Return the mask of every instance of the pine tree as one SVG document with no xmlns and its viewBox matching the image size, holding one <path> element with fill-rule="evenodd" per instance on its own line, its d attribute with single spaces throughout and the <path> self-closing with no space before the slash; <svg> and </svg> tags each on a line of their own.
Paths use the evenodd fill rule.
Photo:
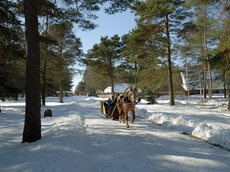
<svg viewBox="0 0 230 172">
<path fill-rule="evenodd" d="M 177 34 L 173 31 L 177 28 L 179 28 L 180 23 L 182 23 L 186 16 L 184 15 L 186 14 L 182 6 L 185 2 L 182 0 L 166 0 L 162 1 L 158 0 L 147 0 L 145 1 L 139 1 L 134 5 L 134 9 L 139 17 L 139 21 L 143 23 L 148 23 L 153 24 L 159 28 L 159 31 L 165 39 L 160 42 L 164 44 L 166 51 L 168 63 L 168 77 L 169 89 L 170 101 L 170 105 L 175 105 L 174 98 L 173 82 L 172 75 L 172 64 L 171 60 L 172 50 L 172 33 Z"/>
<path fill-rule="evenodd" d="M 24 49 L 24 42 L 23 36 L 24 36 L 22 31 L 21 24 L 17 16 L 17 3 L 13 1 L 7 0 L 2 0 L 0 3 L 1 8 L 0 13 L 0 67 L 0 98 L 4 100 L 6 98 L 13 98 L 17 99 L 19 93 L 23 92 L 25 88 L 25 84 L 23 83 L 25 74 L 21 65 L 23 63 L 25 54 Z M 15 71 L 19 71 L 16 74 Z"/>
<path fill-rule="evenodd" d="M 112 88 L 112 95 L 114 95 L 114 86 L 115 70 L 116 64 L 121 57 L 120 56 L 121 46 L 121 41 L 119 36 L 118 35 L 114 35 L 114 36 L 110 38 L 106 37 L 102 37 L 99 44 L 95 44 L 91 50 L 87 53 L 85 61 L 87 65 L 94 67 L 104 73 L 104 75 L 108 77 L 110 79 L 110 83 Z"/>
<path fill-rule="evenodd" d="M 82 55 L 81 44 L 80 39 L 75 36 L 72 30 L 74 26 L 70 23 L 66 22 L 65 23 L 55 24 L 51 26 L 49 32 L 48 31 L 49 36 L 55 40 L 56 40 L 57 44 L 50 47 L 54 53 L 56 57 L 52 60 L 55 67 L 55 72 L 56 74 L 55 79 L 58 84 L 59 90 L 59 94 L 60 102 L 63 103 L 63 94 L 64 88 L 68 88 L 68 84 L 70 88 L 70 85 L 72 77 L 71 72 L 71 66 L 73 66 L 76 62 L 77 58 L 78 58 Z"/>
<path fill-rule="evenodd" d="M 48 78 L 47 75 L 49 56 L 48 48 L 52 41 L 50 43 L 50 38 L 48 38 L 48 31 L 50 24 L 61 18 L 64 14 L 61 8 L 57 7 L 57 3 L 54 1 L 44 0 L 40 0 L 38 6 L 39 4 L 39 11 L 38 11 L 40 18 L 44 18 L 45 19 L 44 28 L 44 32 L 41 33 L 40 45 L 41 49 L 41 87 L 42 105 L 45 105 L 46 100 L 47 88 L 47 82 Z"/>
<path fill-rule="evenodd" d="M 85 88 L 86 94 L 95 96 L 96 95 L 96 91 L 101 91 L 101 92 L 108 86 L 108 82 L 109 78 L 108 76 L 104 75 L 104 71 L 102 70 L 98 70 L 98 68 L 96 67 L 91 66 L 87 66 L 86 70 L 85 71 L 83 76 L 83 80 L 85 84 Z"/>
<path fill-rule="evenodd" d="M 218 31 L 216 30 L 221 25 L 217 26 L 214 24 L 219 22 L 217 16 L 221 13 L 218 9 L 219 3 L 223 3 L 224 2 L 213 0 L 207 0 L 203 1 L 199 0 L 194 0 L 196 1 L 188 1 L 192 7 L 194 11 L 194 13 L 193 18 L 194 18 L 193 22 L 195 25 L 197 29 L 197 31 L 194 35 L 195 39 L 199 40 L 200 44 L 200 50 L 201 61 L 203 68 L 203 84 L 203 90 L 204 98 L 206 98 L 206 86 L 208 86 L 209 99 L 213 98 L 212 97 L 212 67 L 210 64 L 210 59 L 213 49 L 218 41 L 217 35 Z M 206 73 L 208 74 L 206 77 Z"/>
<path fill-rule="evenodd" d="M 83 81 L 79 82 L 79 83 L 76 87 L 74 93 L 76 95 L 86 95 L 85 87 L 85 83 Z"/>
<path fill-rule="evenodd" d="M 219 41 L 217 44 L 217 48 L 213 51 L 213 55 L 214 54 L 212 59 L 210 59 L 211 63 L 214 67 L 216 69 L 219 71 L 221 71 L 223 75 L 224 87 L 224 91 L 226 88 L 225 84 L 226 85 L 228 90 L 230 89 L 230 65 L 229 67 L 230 59 L 230 33 L 230 2 L 229 0 L 224 2 L 219 2 L 220 10 L 220 15 L 217 21 L 218 21 L 216 25 L 218 26 L 216 31 L 219 39 Z M 230 95 L 228 95 L 229 101 L 228 106 L 228 110 L 230 110 Z M 225 94 L 225 98 L 226 96 L 226 92 L 224 92 Z"/>
<path fill-rule="evenodd" d="M 156 75 L 159 67 L 163 65 L 159 59 L 158 58 L 162 53 L 164 51 L 164 47 L 158 42 L 164 39 L 158 32 L 158 27 L 152 24 L 147 23 L 138 23 L 136 29 L 135 29 L 124 37 L 125 41 L 124 47 L 122 53 L 123 56 L 127 57 L 128 63 L 126 71 L 130 71 L 133 75 L 135 79 L 134 80 L 137 86 L 141 88 L 150 90 L 154 92 L 161 84 L 160 80 L 158 80 Z M 161 73 L 161 82 L 165 79 Z"/>
<path fill-rule="evenodd" d="M 227 77 L 228 89 L 228 100 L 229 98 L 228 105 L 228 110 L 230 110 L 230 77 L 230 70 L 229 66 L 230 62 L 230 29 L 230 1 L 228 0 L 225 5 L 226 18 L 224 18 L 223 33 L 222 37 L 221 35 L 221 40 L 219 46 L 220 51 L 223 55 L 225 57 L 224 70 Z"/>
</svg>

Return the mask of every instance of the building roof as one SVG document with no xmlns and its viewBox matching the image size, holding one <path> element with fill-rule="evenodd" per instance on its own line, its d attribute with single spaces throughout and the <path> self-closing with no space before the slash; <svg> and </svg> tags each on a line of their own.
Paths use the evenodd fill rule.
<svg viewBox="0 0 230 172">
<path fill-rule="evenodd" d="M 114 86 L 114 92 L 117 93 L 123 93 L 127 88 L 131 86 L 131 84 L 125 83 L 115 83 Z M 111 93 L 111 86 L 108 86 L 104 91 L 104 93 Z"/>
</svg>

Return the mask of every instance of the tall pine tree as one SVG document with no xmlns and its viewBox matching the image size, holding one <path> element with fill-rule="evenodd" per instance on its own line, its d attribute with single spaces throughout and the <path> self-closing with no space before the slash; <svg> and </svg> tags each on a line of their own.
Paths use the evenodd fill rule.
<svg viewBox="0 0 230 172">
<path fill-rule="evenodd" d="M 147 0 L 145 1 L 139 1 L 134 5 L 134 9 L 139 17 L 139 22 L 141 22 L 145 24 L 152 24 L 158 27 L 159 29 L 158 31 L 165 39 L 160 42 L 164 44 L 167 56 L 168 62 L 168 83 L 169 87 L 170 105 L 175 105 L 174 98 L 173 80 L 172 75 L 172 62 L 171 58 L 172 54 L 172 48 L 173 34 L 176 34 L 175 29 L 180 28 L 180 24 L 182 23 L 186 16 L 185 17 L 185 12 L 182 6 L 185 2 L 182 0 Z"/>
<path fill-rule="evenodd" d="M 73 26 L 72 24 L 68 22 L 63 22 L 65 23 L 56 24 L 51 26 L 49 32 L 48 31 L 49 37 L 50 37 L 57 42 L 57 44 L 50 47 L 52 50 L 55 56 L 52 60 L 53 63 L 55 67 L 55 72 L 56 74 L 54 78 L 55 78 L 56 82 L 58 85 L 60 102 L 63 103 L 63 91 L 66 91 L 67 86 L 66 83 L 69 83 L 69 87 L 72 85 L 70 85 L 72 77 L 71 72 L 71 67 L 75 64 L 77 59 L 82 55 L 81 47 L 81 43 L 79 38 L 77 38 L 73 32 Z"/>
<path fill-rule="evenodd" d="M 114 35 L 114 36 L 110 38 L 106 37 L 102 37 L 99 44 L 95 44 L 91 50 L 87 53 L 85 61 L 87 65 L 92 66 L 98 69 L 99 70 L 103 71 L 104 75 L 108 77 L 110 79 L 111 89 L 112 95 L 114 95 L 114 86 L 115 70 L 116 64 L 121 57 L 120 54 L 121 49 L 122 45 L 121 44 L 121 40 L 119 36 L 118 35 Z"/>
</svg>

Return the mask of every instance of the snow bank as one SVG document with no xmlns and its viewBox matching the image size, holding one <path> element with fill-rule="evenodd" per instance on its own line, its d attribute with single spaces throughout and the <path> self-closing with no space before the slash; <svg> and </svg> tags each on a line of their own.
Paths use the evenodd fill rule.
<svg viewBox="0 0 230 172">
<path fill-rule="evenodd" d="M 138 110 L 137 109 L 137 114 L 144 118 L 162 126 L 168 129 L 177 130 L 182 133 L 186 133 L 195 137 L 206 141 L 212 144 L 219 145 L 224 147 L 230 149 L 230 127 L 226 121 L 225 123 L 225 117 L 221 120 L 217 117 L 223 114 L 213 113 L 214 112 L 226 112 L 226 101 L 214 100 L 208 101 L 205 103 L 200 103 L 197 101 L 190 101 L 186 107 L 186 111 L 183 109 L 179 109 L 183 106 L 184 107 L 184 100 L 179 101 L 179 103 L 174 107 L 166 105 L 169 102 L 165 100 L 159 100 L 160 105 L 140 106 Z M 202 114 L 199 115 L 199 111 L 211 112 L 205 116 Z M 195 119 L 194 116 L 199 117 Z"/>
<path fill-rule="evenodd" d="M 201 124 L 195 128 L 192 133 L 193 136 L 206 140 L 211 143 L 223 146 L 227 148 L 230 148 L 230 129 L 225 129 L 218 127 L 212 127 L 211 125 L 205 124 Z"/>
<path fill-rule="evenodd" d="M 155 123 L 159 124 L 164 127 L 171 129 L 180 130 L 180 131 L 188 133 L 192 132 L 193 129 L 197 122 L 196 122 L 193 120 L 186 120 L 184 117 L 180 116 L 175 116 L 167 114 L 161 113 L 154 113 L 149 115 L 147 119 Z"/>
</svg>

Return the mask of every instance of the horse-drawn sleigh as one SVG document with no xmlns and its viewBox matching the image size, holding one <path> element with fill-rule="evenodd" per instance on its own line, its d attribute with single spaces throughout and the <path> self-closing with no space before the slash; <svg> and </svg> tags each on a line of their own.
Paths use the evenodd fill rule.
<svg viewBox="0 0 230 172">
<path fill-rule="evenodd" d="M 134 88 L 130 87 L 126 89 L 123 94 L 121 94 L 117 95 L 114 99 L 106 101 L 102 101 L 101 104 L 101 112 L 108 118 L 110 118 L 114 120 L 119 120 L 119 122 L 122 122 L 126 123 L 126 127 L 128 128 L 129 127 L 128 120 L 128 113 L 131 112 L 132 116 L 132 123 L 134 122 L 136 114 L 135 113 L 135 106 L 140 100 L 140 98 L 138 98 L 138 93 L 136 88 Z"/>
</svg>

